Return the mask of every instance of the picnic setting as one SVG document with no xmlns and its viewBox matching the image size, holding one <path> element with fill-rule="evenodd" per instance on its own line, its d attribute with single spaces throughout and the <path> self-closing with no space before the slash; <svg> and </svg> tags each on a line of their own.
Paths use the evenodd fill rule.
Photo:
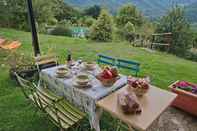
<svg viewBox="0 0 197 131">
<path fill-rule="evenodd" d="M 106 1 L 100 0 L 93 1 L 85 0 L 70 1 L 62 0 L 2 0 L 0 3 L 0 131 L 197 131 L 197 23 L 196 13 L 195 7 L 197 3 L 195 0 L 185 1 L 161 1 L 163 0 L 153 1 L 149 0 L 143 1 L 118 1 L 110 0 Z"/>
<path fill-rule="evenodd" d="M 39 55 L 34 57 L 36 70 L 30 75 L 37 74 L 37 81 L 33 82 L 28 79 L 28 72 L 22 73 L 17 71 L 13 72 L 15 79 L 20 86 L 20 88 L 26 99 L 30 101 L 38 110 L 46 114 L 51 121 L 61 130 L 69 129 L 76 126 L 82 119 L 88 119 L 91 128 L 100 131 L 100 123 L 103 112 L 107 112 L 120 121 L 117 127 L 121 126 L 121 123 L 124 123 L 129 131 L 139 130 L 144 131 L 148 130 L 152 125 L 169 106 L 175 106 L 192 114 L 196 115 L 196 107 L 191 108 L 191 104 L 195 105 L 196 101 L 197 85 L 184 81 L 178 81 L 169 86 L 170 91 L 163 90 L 151 84 L 151 78 L 147 76 L 142 77 L 138 75 L 141 69 L 140 63 L 132 60 L 128 60 L 105 55 L 103 54 L 96 54 L 97 61 L 85 61 L 82 59 L 73 60 L 72 56 L 73 52 L 67 50 L 65 61 L 62 65 L 58 62 L 58 58 L 54 55 Z M 124 69 L 130 72 L 128 76 L 120 73 L 120 69 Z M 5 46 L 0 46 L 4 49 Z M 189 96 L 185 96 L 186 93 Z M 190 101 L 188 103 L 184 101 Z M 19 48 L 18 44 L 16 47 Z"/>
</svg>

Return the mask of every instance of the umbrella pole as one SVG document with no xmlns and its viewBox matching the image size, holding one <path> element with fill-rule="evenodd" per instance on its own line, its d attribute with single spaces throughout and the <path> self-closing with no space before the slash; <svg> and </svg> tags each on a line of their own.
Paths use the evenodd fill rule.
<svg viewBox="0 0 197 131">
<path fill-rule="evenodd" d="M 35 22 L 34 15 L 33 11 L 32 0 L 27 0 L 28 11 L 29 23 L 31 28 L 32 38 L 32 44 L 34 51 L 34 55 L 36 56 L 41 54 L 40 51 L 38 39 L 36 27 Z"/>
</svg>

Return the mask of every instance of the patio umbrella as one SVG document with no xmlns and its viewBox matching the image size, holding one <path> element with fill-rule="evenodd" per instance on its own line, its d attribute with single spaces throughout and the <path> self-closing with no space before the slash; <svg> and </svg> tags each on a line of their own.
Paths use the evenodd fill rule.
<svg viewBox="0 0 197 131">
<path fill-rule="evenodd" d="M 36 56 L 41 54 L 40 51 L 38 39 L 37 32 L 35 24 L 34 14 L 33 11 L 32 0 L 27 0 L 28 11 L 29 23 L 31 28 L 32 38 L 32 43 L 34 51 L 34 55 Z"/>
</svg>

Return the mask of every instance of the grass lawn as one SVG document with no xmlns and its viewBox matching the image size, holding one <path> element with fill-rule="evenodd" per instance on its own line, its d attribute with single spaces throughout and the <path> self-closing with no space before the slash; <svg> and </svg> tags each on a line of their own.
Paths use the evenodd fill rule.
<svg viewBox="0 0 197 131">
<path fill-rule="evenodd" d="M 44 35 L 39 35 L 40 43 L 41 48 L 44 53 L 51 49 L 59 56 L 60 63 L 64 63 L 66 57 L 66 53 L 67 49 L 71 50 L 75 59 L 82 57 L 83 60 L 96 60 L 96 53 L 102 53 L 111 56 L 137 61 L 141 63 L 141 69 L 140 76 L 150 76 L 153 84 L 161 88 L 166 89 L 168 85 L 177 80 L 185 80 L 197 83 L 197 63 L 182 59 L 175 56 L 164 53 L 158 52 L 151 53 L 142 48 L 135 48 L 125 42 L 98 43 L 81 39 L 76 39 L 64 37 L 60 37 Z M 14 82 L 9 79 L 8 72 L 8 67 L 1 65 L 0 68 L 0 131 L 30 131 L 55 130 L 56 128 L 48 121 L 44 115 L 40 114 L 34 115 L 34 109 L 25 99 L 19 89 Z M 33 56 L 31 42 L 31 34 L 26 32 L 16 31 L 16 30 L 0 28 L 0 36 L 10 39 L 19 39 L 22 43 L 22 47 L 18 51 L 22 52 L 26 55 Z M 113 131 L 114 124 L 111 120 L 113 119 L 108 116 L 110 115 L 104 115 L 101 123 L 103 131 Z M 89 126 L 87 121 L 81 123 L 84 127 L 83 130 L 90 130 Z M 125 70 L 121 70 L 122 73 L 128 75 L 132 73 Z M 0 65 L 3 59 L 0 55 Z"/>
</svg>

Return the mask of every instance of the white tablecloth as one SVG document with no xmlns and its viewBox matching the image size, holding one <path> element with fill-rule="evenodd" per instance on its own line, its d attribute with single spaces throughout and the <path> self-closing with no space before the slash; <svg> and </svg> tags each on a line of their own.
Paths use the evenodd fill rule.
<svg viewBox="0 0 197 131">
<path fill-rule="evenodd" d="M 50 89 L 60 96 L 64 96 L 66 100 L 70 101 L 72 103 L 80 109 L 88 114 L 91 127 L 95 129 L 97 130 L 95 131 L 100 131 L 99 120 L 100 120 L 101 110 L 96 107 L 96 102 L 104 97 L 108 95 L 112 92 L 122 87 L 126 84 L 127 80 L 127 77 L 121 75 L 119 80 L 117 80 L 115 84 L 111 87 L 104 87 L 100 81 L 95 78 L 96 75 L 100 72 L 100 68 L 97 66 L 95 70 L 90 72 L 91 71 L 86 71 L 82 69 L 78 70 L 77 74 L 78 73 L 87 73 L 90 75 L 91 79 L 91 84 L 92 86 L 90 88 L 82 89 L 73 86 L 74 78 L 75 80 L 75 75 L 69 78 L 57 78 L 56 76 L 56 72 L 57 68 L 62 67 L 65 65 L 61 65 L 59 66 L 50 68 L 42 70 L 40 74 L 40 77 L 41 81 L 46 83 Z"/>
</svg>

